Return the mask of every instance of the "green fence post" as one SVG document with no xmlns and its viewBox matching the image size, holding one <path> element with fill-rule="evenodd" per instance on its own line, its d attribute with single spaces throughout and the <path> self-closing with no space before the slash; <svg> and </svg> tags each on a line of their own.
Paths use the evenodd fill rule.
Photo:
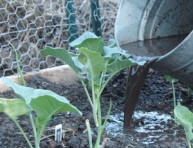
<svg viewBox="0 0 193 148">
<path fill-rule="evenodd" d="M 102 33 L 101 27 L 100 16 L 99 5 L 99 1 L 97 0 L 90 0 L 91 14 L 92 21 L 93 31 L 97 36 L 102 36 L 102 34 L 101 31 Z"/>
<path fill-rule="evenodd" d="M 68 34 L 69 38 L 68 41 L 71 42 L 75 39 L 77 38 L 77 32 L 76 19 L 74 7 L 74 0 L 66 0 L 65 2 L 66 14 L 68 26 Z"/>
</svg>

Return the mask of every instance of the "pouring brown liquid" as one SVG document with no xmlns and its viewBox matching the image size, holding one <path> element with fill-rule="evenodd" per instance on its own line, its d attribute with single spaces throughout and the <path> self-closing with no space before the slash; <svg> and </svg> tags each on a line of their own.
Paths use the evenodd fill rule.
<svg viewBox="0 0 193 148">
<path fill-rule="evenodd" d="M 124 121 L 124 125 L 127 129 L 130 124 L 132 119 L 132 115 L 133 113 L 139 97 L 140 91 L 144 83 L 148 73 L 149 69 L 156 60 L 161 56 L 165 55 L 181 43 L 186 36 L 184 34 L 183 36 L 179 36 L 169 37 L 159 38 L 148 40 L 140 41 L 124 44 L 120 46 L 123 50 L 127 51 L 130 54 L 136 56 L 133 56 L 134 60 L 138 61 L 138 62 L 142 61 L 146 61 L 146 64 L 142 66 L 134 66 L 129 68 L 128 75 L 126 91 L 125 104 L 124 114 L 125 112 Z"/>
</svg>

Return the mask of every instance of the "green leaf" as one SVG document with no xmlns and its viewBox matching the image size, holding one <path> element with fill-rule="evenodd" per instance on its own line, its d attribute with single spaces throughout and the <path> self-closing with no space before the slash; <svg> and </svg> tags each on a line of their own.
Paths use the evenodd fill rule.
<svg viewBox="0 0 193 148">
<path fill-rule="evenodd" d="M 135 60 L 132 58 L 128 57 L 127 59 L 133 63 L 137 64 L 138 65 L 142 66 L 147 63 L 145 62 L 147 61 L 141 61 L 139 62 Z"/>
<path fill-rule="evenodd" d="M 19 116 L 28 114 L 28 109 L 24 101 L 19 99 L 8 99 L 0 98 L 0 112 L 3 112 L 7 115 L 12 119 L 16 119 Z"/>
<path fill-rule="evenodd" d="M 111 58 L 114 54 L 118 54 L 125 55 L 126 53 L 126 52 L 117 47 L 113 47 L 113 48 L 106 46 L 105 45 L 104 50 L 105 54 L 104 57 Z"/>
<path fill-rule="evenodd" d="M 56 57 L 60 59 L 65 63 L 69 65 L 76 73 L 80 72 L 80 70 L 75 64 L 71 57 L 71 56 L 68 52 L 68 51 L 62 48 L 56 48 L 46 47 L 45 49 L 40 52 L 44 55 L 50 55 Z"/>
<path fill-rule="evenodd" d="M 41 135 L 41 131 L 43 131 L 46 125 L 53 115 L 54 115 L 61 112 L 75 112 L 80 114 L 81 116 L 81 112 L 77 110 L 77 108 L 75 106 L 71 105 L 68 103 L 59 99 L 54 98 L 56 97 L 51 96 L 47 95 L 49 96 L 44 95 L 46 96 L 40 96 L 32 100 L 30 104 L 31 108 L 35 111 L 37 115 L 36 124 L 38 130 L 37 130 L 40 135 Z"/>
<path fill-rule="evenodd" d="M 78 38 L 76 39 L 72 42 L 70 44 L 71 47 L 82 48 L 82 47 L 86 48 L 91 51 L 99 52 L 99 53 L 103 54 L 104 51 L 103 50 L 104 44 L 102 38 L 98 37 L 94 34 L 90 32 L 86 32 Z"/>
<path fill-rule="evenodd" d="M 100 76 L 102 72 L 106 70 L 106 63 L 104 59 L 101 55 L 100 53 L 88 50 L 87 48 L 81 48 L 79 49 L 87 58 L 87 62 L 90 63 L 89 68 L 91 68 L 92 72 L 94 76 L 94 78 L 98 77 Z"/>
<path fill-rule="evenodd" d="M 72 57 L 72 59 L 76 67 L 77 67 L 82 71 L 83 70 L 85 66 L 80 62 L 79 56 L 76 56 Z"/>
<path fill-rule="evenodd" d="M 193 126 L 193 114 L 188 108 L 183 106 L 179 104 L 179 105 L 176 106 L 174 110 L 175 118 L 176 116 L 177 120 L 176 122 L 180 125 L 182 125 L 184 129 L 188 140 L 191 141 L 193 140 L 193 132 L 192 134 Z"/>
<path fill-rule="evenodd" d="M 74 112 L 79 113 L 77 114 L 81 114 L 81 112 L 72 105 L 70 103 L 66 98 L 55 93 L 49 90 L 38 89 L 34 89 L 29 87 L 21 86 L 11 81 L 10 79 L 4 77 L 0 79 L 5 83 L 6 83 L 6 85 L 12 88 L 15 93 L 19 96 L 25 101 L 27 105 L 30 105 L 31 101 L 34 99 L 45 97 L 46 98 L 49 96 L 53 98 L 55 99 L 53 100 L 59 101 L 64 104 L 75 109 Z M 44 103 L 46 103 L 45 101 Z"/>
<path fill-rule="evenodd" d="M 116 40 L 114 39 L 109 39 L 107 45 L 107 46 L 112 48 L 118 46 L 116 44 Z"/>
<path fill-rule="evenodd" d="M 172 81 L 177 82 L 178 80 L 169 75 L 164 75 L 164 79 L 167 81 L 172 82 Z"/>
<path fill-rule="evenodd" d="M 97 38 L 99 37 L 94 34 L 95 33 L 90 32 L 86 32 L 84 33 L 79 37 L 70 43 L 70 46 L 74 47 L 81 44 L 85 39 L 96 38 Z"/>
<path fill-rule="evenodd" d="M 118 59 L 116 60 L 107 66 L 107 71 L 109 71 L 111 76 L 113 76 L 117 73 L 124 69 L 134 65 L 136 64 L 127 59 L 123 60 Z"/>
<path fill-rule="evenodd" d="M 48 90 L 38 89 L 34 89 L 29 87 L 21 86 L 4 77 L 5 78 L 1 78 L 2 81 L 12 88 L 15 93 L 25 101 L 25 104 L 31 108 L 31 110 L 35 111 L 37 115 L 36 123 L 37 125 L 38 132 L 41 136 L 41 134 L 45 128 L 46 124 L 54 114 L 56 114 L 60 112 L 65 112 L 70 111 L 68 112 L 73 112 L 77 113 L 81 115 L 81 113 L 75 106 L 71 105 L 69 101 L 64 97 L 60 96 L 53 92 Z"/>
</svg>

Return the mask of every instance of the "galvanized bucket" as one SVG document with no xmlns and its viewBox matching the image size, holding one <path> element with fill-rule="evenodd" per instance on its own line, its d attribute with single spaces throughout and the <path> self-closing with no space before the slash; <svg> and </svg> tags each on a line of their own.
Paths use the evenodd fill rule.
<svg viewBox="0 0 193 148">
<path fill-rule="evenodd" d="M 168 74 L 181 80 L 182 81 L 193 85 L 193 23 L 193 0 L 122 0 L 119 9 L 117 16 L 115 27 L 115 36 L 117 43 L 119 46 L 125 43 L 135 42 L 139 40 L 144 41 L 142 40 L 164 37 L 174 36 L 181 35 L 185 35 L 185 39 L 184 39 L 170 51 L 160 56 L 153 65 L 153 68 L 165 74 Z"/>
</svg>

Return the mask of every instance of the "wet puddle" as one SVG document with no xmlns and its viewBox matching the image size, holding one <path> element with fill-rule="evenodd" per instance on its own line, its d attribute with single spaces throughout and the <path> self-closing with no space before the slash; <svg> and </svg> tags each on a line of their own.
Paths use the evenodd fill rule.
<svg viewBox="0 0 193 148">
<path fill-rule="evenodd" d="M 112 135 L 110 136 L 117 137 L 128 138 L 132 140 L 139 141 L 143 144 L 146 145 L 157 143 L 159 143 L 167 140 L 168 141 L 173 140 L 173 137 L 176 137 L 179 131 L 179 130 L 176 126 L 173 119 L 170 115 L 166 114 L 161 114 L 157 112 L 148 112 L 136 111 L 134 114 L 135 126 L 130 129 L 129 131 L 125 132 L 123 129 L 123 113 L 109 116 L 108 124 L 106 126 L 107 135 Z"/>
</svg>

